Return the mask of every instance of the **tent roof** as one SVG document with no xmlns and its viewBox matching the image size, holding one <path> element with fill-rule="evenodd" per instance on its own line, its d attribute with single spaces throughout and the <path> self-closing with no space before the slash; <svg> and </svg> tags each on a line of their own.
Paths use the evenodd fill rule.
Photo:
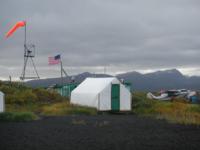
<svg viewBox="0 0 200 150">
<path fill-rule="evenodd" d="M 102 91 L 108 84 L 114 80 L 118 80 L 117 79 L 113 77 L 109 77 L 107 78 L 87 78 L 72 92 L 75 93 L 98 93 Z"/>
<path fill-rule="evenodd" d="M 5 94 L 1 91 L 0 90 L 0 95 L 4 95 Z"/>
</svg>

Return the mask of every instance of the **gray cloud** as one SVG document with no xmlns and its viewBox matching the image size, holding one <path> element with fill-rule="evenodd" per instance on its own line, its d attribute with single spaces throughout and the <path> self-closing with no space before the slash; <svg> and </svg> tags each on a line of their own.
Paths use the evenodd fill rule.
<svg viewBox="0 0 200 150">
<path fill-rule="evenodd" d="M 199 0 L 170 0 L 166 1 L 154 0 L 149 1 L 143 0 L 60 0 L 56 1 L 38 0 L 21 0 L 17 1 L 7 0 L 1 0 L 0 5 L 0 49 L 1 53 L 0 58 L 0 66 L 4 71 L 0 76 L 5 79 L 9 74 L 17 78 L 20 74 L 23 62 L 23 29 L 18 30 L 9 40 L 4 38 L 5 33 L 16 21 L 23 20 L 27 20 L 28 40 L 36 44 L 37 52 L 36 63 L 40 74 L 44 77 L 52 77 L 57 75 L 54 70 L 57 70 L 56 67 L 49 67 L 47 63 L 48 56 L 62 54 L 63 62 L 69 73 L 78 73 L 82 71 L 100 72 L 102 66 L 108 66 L 111 72 L 116 72 L 134 70 L 149 70 L 165 68 L 199 68 L 200 64 L 200 19 L 200 4 Z"/>
</svg>

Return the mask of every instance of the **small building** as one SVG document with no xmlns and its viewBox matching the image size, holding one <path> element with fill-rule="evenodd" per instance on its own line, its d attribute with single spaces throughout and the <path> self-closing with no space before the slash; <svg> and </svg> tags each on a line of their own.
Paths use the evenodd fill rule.
<svg viewBox="0 0 200 150">
<path fill-rule="evenodd" d="M 68 97 L 70 97 L 72 90 L 73 90 L 79 85 L 75 83 L 68 83 L 70 84 L 59 85 L 55 85 L 53 88 L 54 90 L 58 92 L 61 96 Z"/>
<path fill-rule="evenodd" d="M 131 109 L 131 94 L 128 88 L 125 87 L 117 78 L 113 77 L 110 77 L 106 78 L 86 78 L 77 88 L 73 90 L 71 94 L 71 98 L 70 103 L 85 106 L 93 107 L 100 111 L 130 111 Z"/>
<path fill-rule="evenodd" d="M 0 91 L 0 113 L 5 111 L 5 106 L 4 93 Z"/>
</svg>

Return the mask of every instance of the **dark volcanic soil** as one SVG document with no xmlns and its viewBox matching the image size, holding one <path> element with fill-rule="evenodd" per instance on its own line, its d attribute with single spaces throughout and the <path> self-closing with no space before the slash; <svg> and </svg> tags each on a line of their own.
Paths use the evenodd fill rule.
<svg viewBox="0 0 200 150">
<path fill-rule="evenodd" d="M 172 124 L 162 121 L 139 117 L 132 115 L 99 115 L 97 116 L 78 116 L 56 117 L 49 117 L 38 121 L 15 123 L 0 123 L 0 150 L 72 150 L 83 150 L 100 150 L 104 149 L 113 150 L 123 150 L 130 149 L 134 150 L 143 149 L 150 150 L 148 149 L 159 150 L 172 150 L 176 149 L 185 150 L 200 150 L 200 127 L 192 126 L 187 126 Z"/>
</svg>

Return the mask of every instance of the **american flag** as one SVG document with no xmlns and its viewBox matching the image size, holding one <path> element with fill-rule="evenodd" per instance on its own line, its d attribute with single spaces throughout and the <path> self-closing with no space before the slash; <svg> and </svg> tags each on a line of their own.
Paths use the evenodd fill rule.
<svg viewBox="0 0 200 150">
<path fill-rule="evenodd" d="M 61 59 L 60 55 L 57 55 L 53 57 L 48 57 L 48 61 L 49 65 L 53 65 L 58 64 L 60 63 L 60 59 Z"/>
</svg>

